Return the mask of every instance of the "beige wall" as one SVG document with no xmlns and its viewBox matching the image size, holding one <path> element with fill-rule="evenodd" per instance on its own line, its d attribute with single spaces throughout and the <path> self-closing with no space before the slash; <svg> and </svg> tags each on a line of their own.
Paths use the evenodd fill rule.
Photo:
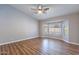
<svg viewBox="0 0 79 59">
<path fill-rule="evenodd" d="M 69 34 L 69 42 L 74 43 L 75 43 L 79 44 L 79 14 L 74 15 L 70 16 L 69 17 L 69 27 L 70 25 L 69 29 L 70 33 Z"/>
<path fill-rule="evenodd" d="M 64 20 L 62 21 L 67 20 L 69 21 L 69 39 L 64 40 L 64 38 L 60 36 L 61 37 L 57 37 L 57 38 L 62 39 L 67 42 L 76 43 L 74 44 L 79 44 L 79 14 L 78 13 L 74 13 L 76 14 L 73 14 L 62 16 L 51 18 L 47 20 L 41 21 L 40 20 L 40 25 L 41 29 L 40 30 L 40 36 L 44 36 L 43 35 L 42 29 L 43 31 L 42 27 L 42 23 L 43 24 L 47 22 L 50 22 Z"/>
<path fill-rule="evenodd" d="M 9 42 L 14 41 L 25 39 L 29 39 L 38 37 L 39 36 L 38 33 L 38 21 L 34 20 L 36 19 L 31 18 L 25 14 L 18 10 L 7 5 L 0 5 L 0 44 Z"/>
</svg>

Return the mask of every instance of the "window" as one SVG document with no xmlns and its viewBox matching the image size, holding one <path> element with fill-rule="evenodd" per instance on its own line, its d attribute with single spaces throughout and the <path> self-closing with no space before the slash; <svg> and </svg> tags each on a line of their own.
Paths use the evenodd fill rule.
<svg viewBox="0 0 79 59">
<path fill-rule="evenodd" d="M 49 24 L 49 34 L 61 34 L 61 23 L 55 23 L 53 24 Z"/>
<path fill-rule="evenodd" d="M 44 24 L 44 32 L 47 34 L 61 34 L 61 23 L 51 23 L 47 24 Z"/>
<path fill-rule="evenodd" d="M 48 24 L 44 24 L 43 26 L 44 30 L 43 28 L 44 32 L 44 34 L 48 34 L 48 27 L 49 29 Z"/>
</svg>

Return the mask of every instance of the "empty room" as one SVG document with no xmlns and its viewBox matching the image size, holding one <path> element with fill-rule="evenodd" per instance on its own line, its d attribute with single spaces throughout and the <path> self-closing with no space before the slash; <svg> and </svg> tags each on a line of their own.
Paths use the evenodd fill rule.
<svg viewBox="0 0 79 59">
<path fill-rule="evenodd" d="M 78 55 L 79 53 L 79 5 L 77 4 L 0 4 L 0 55 Z"/>
</svg>

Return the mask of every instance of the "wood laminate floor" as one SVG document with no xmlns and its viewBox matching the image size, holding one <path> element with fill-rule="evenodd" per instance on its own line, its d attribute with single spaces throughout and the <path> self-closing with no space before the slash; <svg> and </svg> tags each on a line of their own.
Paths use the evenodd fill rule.
<svg viewBox="0 0 79 59">
<path fill-rule="evenodd" d="M 35 38 L 37 39 L 26 40 L 15 43 L 8 44 L 0 46 L 0 55 L 78 55 L 79 53 L 79 46 L 68 44 L 62 41 L 55 39 L 41 38 Z"/>
</svg>

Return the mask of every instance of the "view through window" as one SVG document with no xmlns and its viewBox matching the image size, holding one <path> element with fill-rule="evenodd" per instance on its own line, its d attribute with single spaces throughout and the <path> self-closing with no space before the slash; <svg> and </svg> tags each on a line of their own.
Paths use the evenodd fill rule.
<svg viewBox="0 0 79 59">
<path fill-rule="evenodd" d="M 50 34 L 61 34 L 61 32 L 62 28 L 61 30 L 62 24 L 60 23 L 47 23 L 49 24 L 45 24 L 44 27 L 44 31 L 47 35 L 47 33 Z"/>
</svg>

